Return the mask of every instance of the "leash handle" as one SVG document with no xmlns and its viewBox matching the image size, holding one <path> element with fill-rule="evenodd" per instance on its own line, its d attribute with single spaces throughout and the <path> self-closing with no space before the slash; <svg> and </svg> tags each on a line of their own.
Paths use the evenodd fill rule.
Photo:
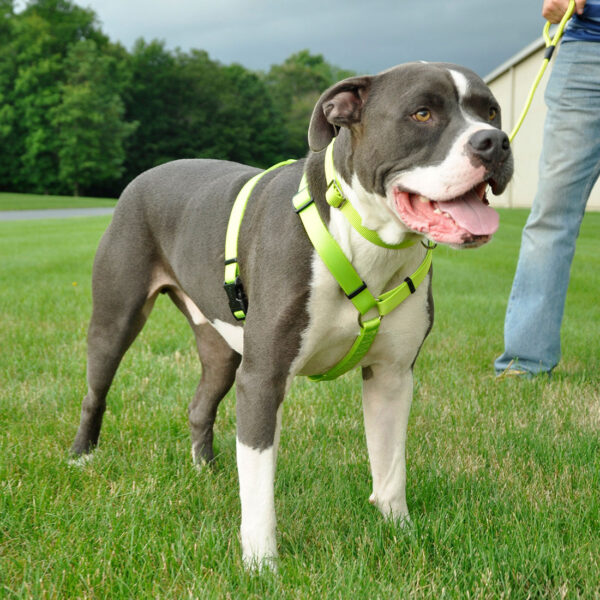
<svg viewBox="0 0 600 600">
<path fill-rule="evenodd" d="M 567 23 L 573 14 L 575 7 L 575 0 L 570 0 L 569 5 L 559 24 L 556 32 L 553 38 L 550 38 L 549 31 L 551 24 L 548 20 L 543 28 L 543 35 L 546 46 L 543 62 L 531 88 L 524 107 L 517 122 L 509 136 L 510 143 L 512 142 L 520 128 L 529 110 L 535 93 L 556 47 L 562 36 Z"/>
<path fill-rule="evenodd" d="M 570 0 L 569 5 L 558 26 L 558 28 L 553 38 L 550 38 L 549 31 L 551 24 L 548 20 L 544 26 L 543 35 L 547 48 L 546 52 L 551 54 L 562 36 L 567 23 L 573 14 L 575 7 L 575 0 Z"/>
</svg>

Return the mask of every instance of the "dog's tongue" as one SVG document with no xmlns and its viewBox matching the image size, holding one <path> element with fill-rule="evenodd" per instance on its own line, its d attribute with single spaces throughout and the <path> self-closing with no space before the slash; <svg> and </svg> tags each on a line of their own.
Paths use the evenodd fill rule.
<svg viewBox="0 0 600 600">
<path fill-rule="evenodd" d="M 452 200 L 442 201 L 431 201 L 421 196 L 396 189 L 394 193 L 394 202 L 396 210 L 404 224 L 414 231 L 425 233 L 434 241 L 449 244 L 463 245 L 477 238 L 481 241 L 484 237 L 489 240 L 498 228 L 499 222 L 499 215 L 473 190 L 466 193 Z"/>
<path fill-rule="evenodd" d="M 499 215 L 493 208 L 483 202 L 474 191 L 470 191 L 457 199 L 446 201 L 436 203 L 440 210 L 449 214 L 456 223 L 474 235 L 491 235 L 495 233 L 499 225 Z"/>
</svg>

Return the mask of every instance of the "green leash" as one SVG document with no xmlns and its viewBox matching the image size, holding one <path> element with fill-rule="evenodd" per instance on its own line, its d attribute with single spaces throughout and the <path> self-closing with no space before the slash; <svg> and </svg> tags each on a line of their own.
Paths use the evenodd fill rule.
<svg viewBox="0 0 600 600">
<path fill-rule="evenodd" d="M 575 6 L 574 0 L 570 0 L 568 8 L 559 24 L 556 33 L 551 40 L 549 33 L 549 29 L 551 24 L 548 20 L 544 26 L 543 35 L 546 46 L 544 57 L 542 64 L 533 83 L 523 109 L 517 122 L 509 136 L 510 143 L 512 142 L 519 130 L 528 112 L 538 86 L 543 76 L 547 66 L 559 41 L 562 37 L 566 24 L 573 14 Z"/>
<path fill-rule="evenodd" d="M 432 254 L 435 244 L 428 244 L 424 260 L 414 273 L 398 286 L 384 293 L 377 298 L 371 293 L 325 225 L 309 192 L 305 175 L 303 175 L 297 194 L 293 198 L 294 209 L 301 219 L 308 236 L 319 255 L 348 298 L 359 312 L 358 322 L 360 329 L 351 348 L 341 361 L 325 373 L 308 377 L 315 382 L 334 379 L 355 367 L 368 352 L 377 334 L 382 318 L 391 312 L 413 293 L 424 280 L 432 265 Z M 225 246 L 225 288 L 233 316 L 240 321 L 245 319 L 248 303 L 239 274 L 237 259 L 237 245 L 241 224 L 250 195 L 258 181 L 265 173 L 295 161 L 291 160 L 276 165 L 250 179 L 242 188 L 233 205 L 227 230 Z M 413 240 L 394 245 L 385 243 L 375 231 L 364 228 L 359 214 L 343 195 L 333 167 L 333 140 L 326 151 L 325 170 L 328 184 L 327 199 L 330 205 L 340 209 L 353 227 L 370 242 L 389 249 L 405 248 L 414 244 Z M 376 316 L 363 320 L 366 314 L 375 308 Z"/>
</svg>

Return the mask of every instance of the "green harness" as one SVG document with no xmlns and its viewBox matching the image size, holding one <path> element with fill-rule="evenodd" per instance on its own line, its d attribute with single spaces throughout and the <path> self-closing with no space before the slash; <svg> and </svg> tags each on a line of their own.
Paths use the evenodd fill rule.
<svg viewBox="0 0 600 600">
<path fill-rule="evenodd" d="M 382 294 L 377 298 L 371 293 L 325 225 L 309 192 L 305 175 L 303 175 L 298 191 L 293 200 L 294 211 L 299 214 L 308 236 L 319 255 L 348 298 L 355 306 L 359 314 L 358 322 L 360 330 L 349 352 L 333 367 L 323 374 L 308 376 L 313 381 L 332 380 L 355 367 L 367 353 L 375 338 L 382 318 L 400 305 L 423 282 L 432 265 L 432 252 L 436 245 L 428 244 L 424 260 L 414 273 L 398 286 Z M 237 242 L 242 220 L 250 194 L 260 177 L 269 171 L 295 161 L 286 161 L 276 165 L 252 178 L 244 186 L 234 202 L 227 230 L 225 249 L 225 287 L 233 315 L 238 320 L 246 319 L 247 301 L 239 274 L 237 259 Z M 326 196 L 328 203 L 333 207 L 340 209 L 355 230 L 371 243 L 390 249 L 401 249 L 415 244 L 412 240 L 395 245 L 386 244 L 375 231 L 365 228 L 359 214 L 344 196 L 336 176 L 333 161 L 333 147 L 335 138 L 327 148 L 325 162 L 325 172 L 328 185 Z M 378 312 L 376 316 L 363 320 L 366 314 L 374 309 Z"/>
</svg>

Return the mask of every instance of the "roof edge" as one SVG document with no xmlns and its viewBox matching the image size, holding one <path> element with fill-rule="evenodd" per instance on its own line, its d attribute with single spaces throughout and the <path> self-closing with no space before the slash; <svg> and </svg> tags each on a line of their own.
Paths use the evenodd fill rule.
<svg viewBox="0 0 600 600">
<path fill-rule="evenodd" d="M 543 36 L 541 36 L 491 72 L 483 78 L 484 82 L 488 85 L 504 73 L 524 60 L 545 46 L 545 41 Z"/>
</svg>

